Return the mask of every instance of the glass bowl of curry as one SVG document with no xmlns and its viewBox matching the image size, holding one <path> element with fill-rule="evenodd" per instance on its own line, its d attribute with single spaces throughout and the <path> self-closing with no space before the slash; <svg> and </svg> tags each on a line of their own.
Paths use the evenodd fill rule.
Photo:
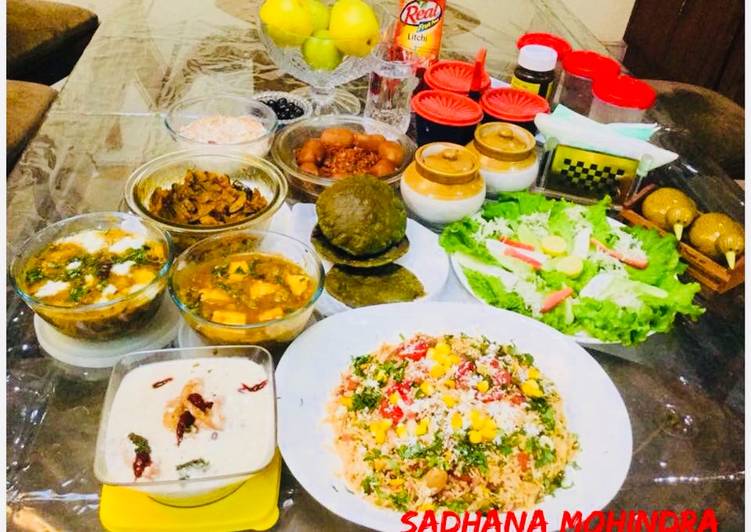
<svg viewBox="0 0 751 532">
<path fill-rule="evenodd" d="M 324 271 L 320 259 L 310 247 L 291 237 L 270 231 L 245 230 L 229 232 L 202 240 L 185 251 L 175 260 L 169 276 L 169 293 L 187 323 L 198 333 L 213 344 L 266 344 L 287 343 L 295 338 L 308 322 L 323 288 Z"/>
<path fill-rule="evenodd" d="M 24 243 L 11 266 L 11 272 L 17 292 L 33 311 L 63 334 L 74 338 L 104 341 L 122 337 L 140 329 L 152 319 L 161 305 L 173 256 L 170 236 L 154 225 L 129 214 L 113 212 L 83 214 L 55 223 L 38 232 Z"/>
<path fill-rule="evenodd" d="M 183 250 L 204 238 L 229 230 L 254 229 L 266 229 L 287 196 L 287 182 L 277 167 L 265 160 L 233 150 L 217 152 L 193 149 L 174 152 L 156 158 L 137 169 L 128 180 L 125 191 L 125 200 L 129 210 L 140 217 L 156 225 L 171 235 L 176 249 Z"/>
</svg>

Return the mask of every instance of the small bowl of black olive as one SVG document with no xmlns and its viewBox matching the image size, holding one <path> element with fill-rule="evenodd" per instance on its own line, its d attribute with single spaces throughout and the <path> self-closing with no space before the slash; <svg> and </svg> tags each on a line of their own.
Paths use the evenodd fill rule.
<svg viewBox="0 0 751 532">
<path fill-rule="evenodd" d="M 312 104 L 304 97 L 291 93 L 279 91 L 264 91 L 253 94 L 252 98 L 263 103 L 272 109 L 276 115 L 280 127 L 297 122 L 312 115 L 313 109 Z"/>
</svg>

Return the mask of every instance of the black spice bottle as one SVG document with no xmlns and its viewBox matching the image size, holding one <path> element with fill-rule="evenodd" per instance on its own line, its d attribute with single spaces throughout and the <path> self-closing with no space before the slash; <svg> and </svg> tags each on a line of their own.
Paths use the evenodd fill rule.
<svg viewBox="0 0 751 532">
<path fill-rule="evenodd" d="M 519 52 L 518 63 L 511 81 L 513 87 L 542 96 L 549 101 L 552 96 L 552 91 L 555 80 L 555 69 L 558 55 L 554 49 L 539 45 L 528 45 L 522 47 Z"/>
</svg>

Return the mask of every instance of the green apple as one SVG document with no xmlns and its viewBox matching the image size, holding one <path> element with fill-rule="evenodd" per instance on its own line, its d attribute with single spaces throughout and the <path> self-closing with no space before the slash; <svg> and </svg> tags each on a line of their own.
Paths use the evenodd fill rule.
<svg viewBox="0 0 751 532">
<path fill-rule="evenodd" d="M 333 70 L 340 64 L 343 58 L 341 53 L 332 39 L 328 30 L 319 30 L 306 40 L 302 47 L 303 56 L 306 61 L 313 69 L 320 70 Z"/>
<path fill-rule="evenodd" d="M 379 41 L 380 37 L 380 29 L 378 20 L 371 6 L 361 0 L 338 0 L 331 9 L 329 29 L 338 49 L 344 54 L 362 57 L 366 56 Z"/>
<path fill-rule="evenodd" d="M 266 31 L 278 46 L 300 46 L 313 32 L 313 23 L 312 18 L 305 6 L 305 0 L 266 0 L 261 6 L 259 12 L 260 19 L 266 26 Z"/>
<path fill-rule="evenodd" d="M 304 0 L 306 8 L 311 18 L 313 26 L 313 31 L 324 30 L 328 29 L 330 18 L 330 8 L 320 0 Z"/>
</svg>

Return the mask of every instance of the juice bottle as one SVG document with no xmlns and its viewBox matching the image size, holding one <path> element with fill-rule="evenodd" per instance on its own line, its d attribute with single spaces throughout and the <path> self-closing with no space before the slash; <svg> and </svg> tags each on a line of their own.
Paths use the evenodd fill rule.
<svg viewBox="0 0 751 532">
<path fill-rule="evenodd" d="M 396 31 L 396 44 L 406 50 L 418 56 L 421 68 L 425 68 L 439 58 L 442 31 L 446 4 L 446 0 L 399 0 L 400 8 Z"/>
</svg>

